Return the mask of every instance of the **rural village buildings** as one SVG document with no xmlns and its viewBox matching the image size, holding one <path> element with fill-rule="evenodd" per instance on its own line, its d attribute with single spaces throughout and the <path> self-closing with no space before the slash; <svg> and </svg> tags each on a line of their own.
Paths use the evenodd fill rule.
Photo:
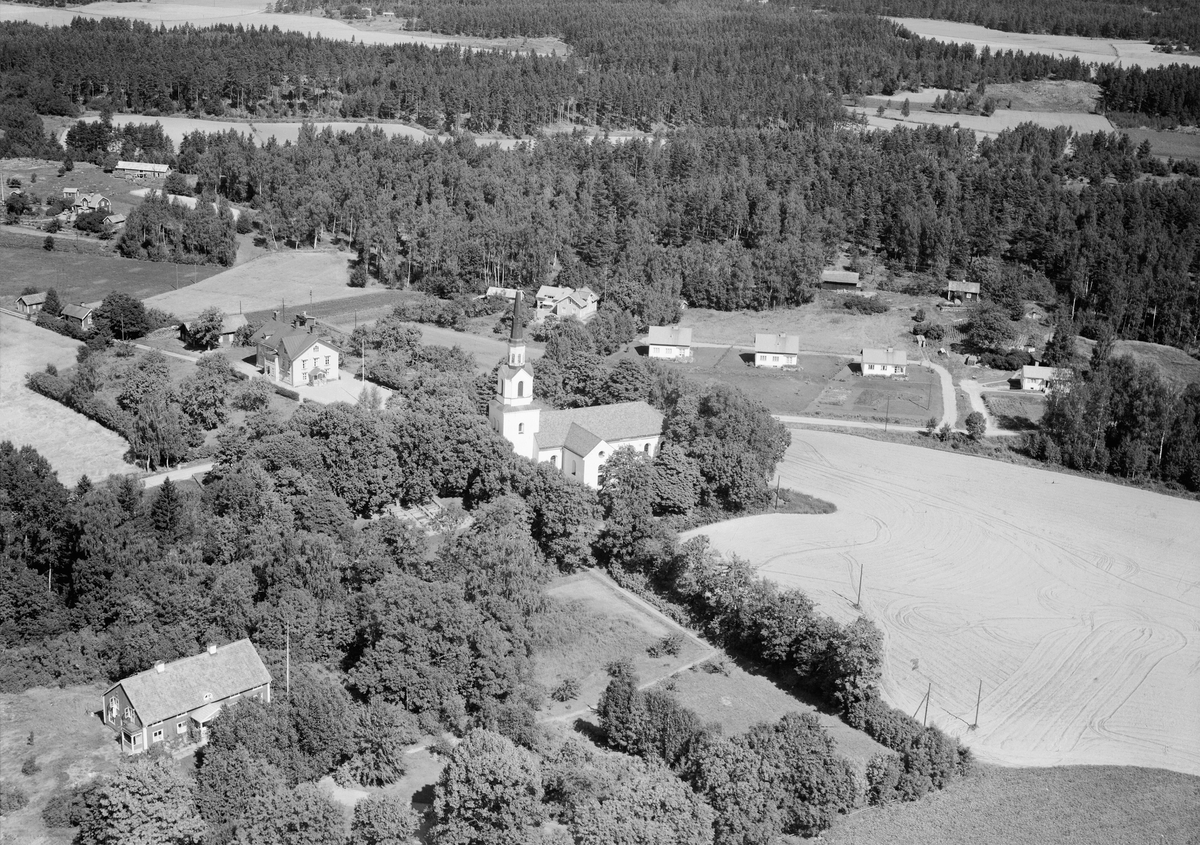
<svg viewBox="0 0 1200 845">
<path fill-rule="evenodd" d="M 169 166 L 165 164 L 154 164 L 138 162 L 118 161 L 113 174 L 131 180 L 143 180 L 152 179 L 163 180 L 170 172 Z"/>
<path fill-rule="evenodd" d="M 849 292 L 858 292 L 861 288 L 861 282 L 859 274 L 853 271 L 828 269 L 821 272 L 821 288 L 827 290 L 839 290 Z"/>
<path fill-rule="evenodd" d="M 521 315 L 522 297 L 518 296 L 514 303 L 512 324 L 507 361 L 500 367 L 495 395 L 489 404 L 489 420 L 493 428 L 513 445 L 514 452 L 538 463 L 547 463 L 593 488 L 598 488 L 600 469 L 613 452 L 622 447 L 629 446 L 648 455 L 656 455 L 661 447 L 663 415 L 644 401 L 635 401 L 566 410 L 545 410 L 533 400 L 533 372 L 527 360 Z"/>
<path fill-rule="evenodd" d="M 47 296 L 47 292 L 39 292 L 37 293 L 24 294 L 17 299 L 17 308 L 20 313 L 31 319 L 42 310 Z"/>
<path fill-rule="evenodd" d="M 981 287 L 979 282 L 972 282 L 951 280 L 947 282 L 946 299 L 950 302 L 956 302 L 961 303 L 979 301 Z"/>
<path fill-rule="evenodd" d="M 536 305 L 533 319 L 538 322 L 552 315 L 562 319 L 577 318 L 583 323 L 596 314 L 600 297 L 587 287 L 578 289 L 548 285 L 542 285 L 536 293 Z"/>
<path fill-rule="evenodd" d="M 768 367 L 779 368 L 797 365 L 799 350 L 799 336 L 793 335 L 762 333 L 756 333 L 755 337 L 754 360 L 755 367 Z"/>
<path fill-rule="evenodd" d="M 692 349 L 692 329 L 688 327 L 674 326 L 650 326 L 648 340 L 648 357 L 669 360 L 674 360 L 690 362 L 693 358 Z"/>
<path fill-rule="evenodd" d="M 861 354 L 861 374 L 865 376 L 882 376 L 886 377 L 901 376 L 907 376 L 907 354 L 905 350 L 897 350 L 890 347 L 886 349 L 862 349 Z"/>
<path fill-rule="evenodd" d="M 1067 387 L 1072 374 L 1071 370 L 1046 366 L 1026 365 L 1020 369 L 1018 376 L 1021 390 L 1039 391 L 1048 393 L 1056 389 L 1063 389 Z"/>
<path fill-rule="evenodd" d="M 268 377 L 292 387 L 321 385 L 339 379 L 340 351 L 315 333 L 315 324 L 309 318 L 301 317 L 291 324 L 274 320 L 266 324 L 250 340 L 257 348 L 257 365 Z"/>
<path fill-rule="evenodd" d="M 67 304 L 62 307 L 61 318 L 80 331 L 89 331 L 93 326 L 94 307 L 85 305 Z"/>
<path fill-rule="evenodd" d="M 223 316 L 221 329 L 216 348 L 232 348 L 235 344 L 235 337 L 237 332 L 248 324 L 243 314 L 232 314 Z M 186 323 L 181 323 L 179 327 L 180 339 L 186 343 L 192 342 L 191 331 Z"/>
<path fill-rule="evenodd" d="M 222 646 L 210 645 L 206 652 L 169 663 L 158 663 L 153 668 L 120 680 L 104 693 L 102 707 L 105 724 L 119 734 L 123 751 L 127 753 L 141 753 L 160 743 L 204 743 L 207 739 L 207 727 L 225 705 L 243 698 L 255 698 L 269 703 L 271 699 L 271 677 L 254 647 L 247 638 Z"/>
</svg>

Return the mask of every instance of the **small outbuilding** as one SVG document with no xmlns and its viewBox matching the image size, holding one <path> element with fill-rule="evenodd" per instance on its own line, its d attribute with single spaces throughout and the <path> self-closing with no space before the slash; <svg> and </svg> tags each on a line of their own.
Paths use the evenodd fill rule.
<svg viewBox="0 0 1200 845">
<path fill-rule="evenodd" d="M 693 357 L 692 348 L 692 329 L 688 327 L 675 326 L 653 326 L 649 327 L 648 346 L 648 357 L 669 360 L 691 361 Z"/>
<path fill-rule="evenodd" d="M 105 217 L 103 222 L 115 228 L 124 225 L 126 220 L 126 216 L 122 214 L 110 214 Z"/>
<path fill-rule="evenodd" d="M 89 331 L 94 325 L 94 307 L 81 304 L 67 304 L 62 307 L 61 318 L 81 331 Z"/>
<path fill-rule="evenodd" d="M 907 376 L 907 354 L 905 350 L 897 350 L 891 347 L 884 349 L 862 349 L 861 354 L 861 373 L 865 376 L 901 377 Z"/>
<path fill-rule="evenodd" d="M 799 337 L 794 335 L 763 333 L 755 333 L 755 351 L 754 366 L 762 368 L 780 368 L 798 365 Z"/>
<path fill-rule="evenodd" d="M 949 280 L 945 294 L 947 301 L 961 303 L 979 301 L 981 289 L 980 283 L 954 280 Z"/>
<path fill-rule="evenodd" d="M 47 292 L 38 292 L 36 293 L 24 294 L 17 299 L 17 310 L 21 313 L 31 318 L 41 311 L 47 297 Z"/>
<path fill-rule="evenodd" d="M 853 271 L 828 269 L 821 272 L 821 289 L 851 292 L 858 292 L 861 288 L 861 280 L 859 274 Z"/>
</svg>

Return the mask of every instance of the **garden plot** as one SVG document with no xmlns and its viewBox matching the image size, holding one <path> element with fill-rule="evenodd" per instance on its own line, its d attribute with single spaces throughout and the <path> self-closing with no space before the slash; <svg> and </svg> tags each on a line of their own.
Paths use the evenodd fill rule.
<svg viewBox="0 0 1200 845">
<path fill-rule="evenodd" d="M 1076 476 L 827 432 L 796 431 L 780 471 L 783 483 L 836 503 L 838 512 L 819 517 L 763 515 L 703 528 L 717 548 L 742 555 L 779 584 L 804 590 L 830 615 L 847 622 L 859 614 L 852 605 L 862 576 L 862 611 L 885 635 L 882 693 L 890 704 L 913 714 L 932 684 L 930 721 L 966 742 L 983 760 L 1011 765 L 1113 764 L 1158 767 L 1200 774 L 1200 724 L 1194 713 L 1200 697 L 1200 587 L 1198 503 Z M 980 681 L 983 692 L 977 727 L 971 731 Z"/>
<path fill-rule="evenodd" d="M 27 388 L 24 383 L 25 373 L 42 371 L 49 362 L 62 369 L 74 364 L 78 342 L 7 314 L 0 314 L 0 439 L 11 440 L 16 446 L 31 445 L 50 463 L 64 485 L 73 486 L 84 473 L 96 482 L 112 475 L 136 471 L 123 459 L 129 445 L 120 436 L 58 403 Z"/>
<path fill-rule="evenodd" d="M 893 17 L 889 19 L 902 25 L 914 34 L 942 42 L 974 44 L 979 50 L 986 46 L 994 52 L 1008 50 L 1042 54 L 1067 58 L 1078 57 L 1083 63 L 1120 64 L 1124 67 L 1137 66 L 1147 69 L 1174 64 L 1200 66 L 1200 56 L 1155 52 L 1149 42 L 1006 32 L 971 24 L 929 19 Z"/>
<path fill-rule="evenodd" d="M 826 385 L 807 407 L 800 410 L 799 415 L 880 422 L 888 421 L 908 425 L 922 425 L 932 416 L 940 416 L 942 411 L 939 378 L 934 371 L 913 365 L 910 361 L 907 379 L 897 379 L 859 376 L 844 366 Z"/>
<path fill-rule="evenodd" d="M 362 296 L 363 290 L 349 286 L 349 256 L 330 252 L 287 252 L 273 253 L 182 288 L 153 296 L 145 300 L 146 306 L 160 309 L 186 321 L 195 317 L 206 308 L 214 306 L 229 314 L 286 309 L 290 313 L 302 312 L 311 302 Z"/>
</svg>

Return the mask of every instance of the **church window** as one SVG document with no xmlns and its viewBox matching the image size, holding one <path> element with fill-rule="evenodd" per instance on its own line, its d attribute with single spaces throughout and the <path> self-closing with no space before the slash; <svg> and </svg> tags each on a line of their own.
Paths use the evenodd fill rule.
<svg viewBox="0 0 1200 845">
<path fill-rule="evenodd" d="M 523 423 L 519 423 L 518 426 L 518 434 L 523 434 L 525 429 L 525 424 Z"/>
<path fill-rule="evenodd" d="M 550 455 L 550 462 L 552 467 L 557 468 L 558 464 L 558 460 L 557 455 Z"/>
<path fill-rule="evenodd" d="M 644 452 L 649 453 L 650 451 L 650 445 L 651 444 L 648 443 L 644 444 Z"/>
<path fill-rule="evenodd" d="M 573 458 L 571 464 L 572 468 L 571 475 L 577 475 L 577 463 Z"/>
<path fill-rule="evenodd" d="M 599 451 L 599 457 L 601 460 L 605 459 L 606 455 L 605 451 L 601 451 L 600 453 Z"/>
<path fill-rule="evenodd" d="M 517 397 L 524 397 L 524 382 L 518 379 L 517 384 Z"/>
</svg>

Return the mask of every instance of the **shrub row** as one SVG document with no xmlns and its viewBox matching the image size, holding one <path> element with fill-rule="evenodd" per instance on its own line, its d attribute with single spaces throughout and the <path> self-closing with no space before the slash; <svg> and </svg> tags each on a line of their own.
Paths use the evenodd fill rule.
<svg viewBox="0 0 1200 845">
<path fill-rule="evenodd" d="M 76 340 L 85 340 L 85 334 L 69 322 L 58 317 L 43 312 L 39 312 L 35 320 L 35 324 L 39 327 L 47 329 Z"/>
<path fill-rule="evenodd" d="M 986 353 L 980 356 L 980 363 L 985 367 L 998 370 L 1015 371 L 1026 365 L 1034 363 L 1034 356 L 1023 350 L 1012 350 L 1005 353 Z"/>
<path fill-rule="evenodd" d="M 27 387 L 80 413 L 128 440 L 132 430 L 132 422 L 128 414 L 119 408 L 96 396 L 73 390 L 70 382 L 62 377 L 45 372 L 38 372 L 27 375 Z"/>
</svg>

